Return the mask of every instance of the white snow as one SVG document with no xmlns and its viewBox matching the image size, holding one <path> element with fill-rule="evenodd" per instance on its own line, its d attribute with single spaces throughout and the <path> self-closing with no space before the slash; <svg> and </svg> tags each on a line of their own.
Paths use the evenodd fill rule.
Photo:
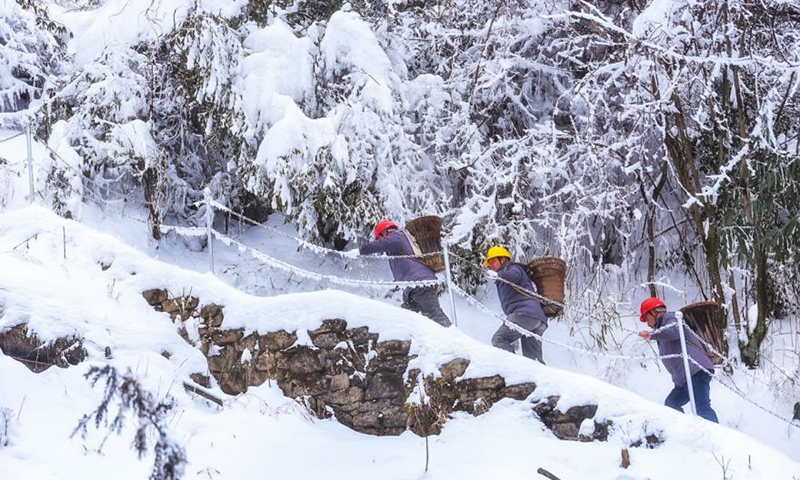
<svg viewBox="0 0 800 480">
<path fill-rule="evenodd" d="M 362 99 L 375 110 L 389 114 L 393 112 L 392 91 L 400 80 L 392 70 L 391 62 L 379 44 L 368 24 L 355 12 L 338 11 L 331 16 L 321 43 L 321 49 L 325 59 L 328 76 L 348 74 L 363 78 Z"/>
<path fill-rule="evenodd" d="M 162 0 L 155 2 L 151 0 L 106 0 L 96 9 L 82 10 L 51 6 L 52 17 L 67 26 L 74 32 L 81 32 L 68 44 L 68 53 L 74 56 L 76 65 L 80 66 L 91 62 L 109 46 L 132 46 L 139 42 L 153 39 L 171 32 L 190 12 L 185 0 Z M 247 0 L 201 0 L 197 3 L 200 10 L 219 14 L 226 18 L 237 15 L 246 4 Z"/>
<path fill-rule="evenodd" d="M 109 364 L 131 373 L 158 398 L 174 397 L 178 407 L 168 421 L 189 460 L 185 478 L 480 479 L 538 478 L 536 468 L 543 467 L 563 479 L 800 479 L 800 430 L 768 414 L 768 410 L 790 418 L 796 397 L 798 372 L 780 364 L 716 375 L 745 392 L 746 399 L 712 382 L 712 403 L 722 422 L 717 426 L 661 406 L 672 382 L 659 363 L 607 358 L 602 353 L 654 356 L 653 347 L 635 334 L 642 326 L 633 315 L 603 332 L 610 351 L 597 347 L 595 320 L 576 311 L 550 323 L 545 338 L 569 345 L 574 351 L 545 343 L 546 367 L 489 346 L 499 322 L 457 298 L 458 328 L 446 329 L 398 307 L 400 292 L 334 285 L 324 279 L 300 279 L 290 271 L 275 270 L 233 247 L 216 242 L 216 276 L 207 272 L 207 254 L 200 240 L 174 231 L 157 243 L 148 235 L 147 211 L 124 201 L 98 206 L 82 203 L 84 161 L 74 148 L 82 122 L 53 123 L 46 143 L 67 165 L 53 161 L 42 143 L 33 142 L 34 199 L 40 206 L 54 199 L 48 176 L 59 173 L 76 194 L 60 199 L 77 222 L 61 219 L 42 206 L 30 207 L 24 136 L 0 143 L 0 331 L 24 322 L 45 342 L 72 335 L 82 336 L 90 358 L 78 366 L 35 374 L 0 352 L 0 480 L 39 478 L 147 478 L 153 454 L 138 459 L 130 447 L 134 425 L 128 421 L 119 436 L 90 428 L 87 439 L 71 436 L 80 416 L 98 406 L 103 386 L 91 387 L 83 376 L 91 367 Z M 325 190 L 373 179 L 382 207 L 397 219 L 437 208 L 431 197 L 451 195 L 440 171 L 472 166 L 462 189 L 473 192 L 454 210 L 452 237 L 469 244 L 476 227 L 497 218 L 499 209 L 513 204 L 515 215 L 526 214 L 515 196 L 504 195 L 515 175 L 537 188 L 522 194 L 540 195 L 552 243 L 566 253 L 586 223 L 630 203 L 612 186 L 575 179 L 567 157 L 543 140 L 565 134 L 545 119 L 524 138 L 485 137 L 473 121 L 473 106 L 530 93 L 513 89 L 505 75 L 548 73 L 527 85 L 544 104 L 568 92 L 568 82 L 556 68 L 520 54 L 504 41 L 544 45 L 556 6 L 530 4 L 524 19 L 497 18 L 490 56 L 449 69 L 418 65 L 436 58 L 424 50 L 478 59 L 480 51 L 458 51 L 465 34 L 490 39 L 483 29 L 463 33 L 427 22 L 419 32 L 406 25 L 375 27 L 346 5 L 328 19 L 306 28 L 290 26 L 281 7 L 273 4 L 262 28 L 251 24 L 226 37 L 236 48 L 224 66 L 216 58 L 204 90 L 214 102 L 227 85 L 240 94 L 247 130 L 259 146 L 254 165 L 264 171 L 248 180 L 273 182 L 285 215 L 295 215 L 313 201 L 295 198 L 297 182 L 310 175 Z M 459 356 L 471 360 L 466 377 L 502 374 L 509 383 L 534 381 L 538 388 L 526 402 L 503 400 L 482 416 L 454 415 L 440 435 L 430 438 L 431 467 L 424 473 L 425 441 L 411 433 L 381 438 L 358 434 L 332 420 L 317 420 L 270 382 L 231 398 L 213 384 L 210 392 L 226 400 L 222 409 L 182 390 L 181 383 L 192 373 L 207 373 L 206 358 L 178 335 L 178 326 L 143 302 L 141 291 L 157 287 L 225 305 L 225 326 L 253 331 L 297 330 L 297 344 L 313 346 L 307 331 L 334 316 L 381 334 L 379 338 L 412 340 L 413 367 L 435 376 L 439 365 Z M 241 14 L 248 0 L 98 0 L 96 8 L 81 10 L 64 1 L 46 3 L 51 16 L 74 33 L 65 55 L 73 56 L 62 80 L 82 71 L 92 79 L 91 86 L 74 85 L 83 107 L 115 105 L 106 121 L 110 163 L 128 161 L 124 154 L 152 161 L 159 149 L 143 113 L 148 107 L 144 72 L 117 72 L 120 65 L 145 64 L 133 46 L 165 39 L 193 8 L 228 19 Z M 326 257 L 270 230 L 232 226 L 230 236 L 296 268 L 361 281 L 390 279 L 385 261 Z M 586 444 L 557 440 L 532 412 L 530 402 L 558 394 L 560 409 L 589 402 L 598 404 L 597 418 L 615 422 L 608 442 Z M 633 38 L 677 55 L 673 36 L 688 28 L 700 31 L 709 27 L 696 21 L 683 24 L 676 13 L 688 11 L 684 1 L 651 0 L 630 26 L 591 16 L 597 27 Z M 765 361 L 797 355 L 796 320 L 775 319 L 762 349 Z M 759 96 L 766 102 L 750 135 L 761 142 L 774 137 L 771 105 L 780 104 L 793 71 L 785 67 L 780 82 Z M 633 61 L 600 67 L 595 74 L 644 80 L 648 90 L 657 62 L 631 49 Z M 655 280 L 669 306 L 685 305 L 701 296 L 684 279 L 661 276 Z M 627 175 L 652 169 L 650 161 L 627 163 L 589 151 L 582 175 L 595 176 L 590 167 L 619 166 Z M 635 301 L 646 288 L 608 266 L 614 298 Z M 632 448 L 630 468 L 620 468 L 620 450 L 646 433 L 659 433 L 667 442 L 656 449 Z M 715 199 L 744 150 L 704 180 L 703 195 Z M 687 57 L 689 70 L 708 63 L 712 79 L 720 78 L 728 55 L 718 58 Z M 597 103 L 565 105 L 574 122 L 590 122 Z M 656 70 L 661 98 L 669 98 L 685 75 L 666 76 Z M 0 67 L 0 83 L 9 94 L 31 88 Z M 288 235 L 301 235 L 277 213 L 266 224 Z M 493 288 L 482 288 L 476 296 L 499 313 Z M 11 66 L 22 56 L 34 64 L 38 57 L 20 52 L 2 45 Z M 614 154 L 634 147 L 641 136 L 612 142 Z M 11 20 L 9 5 L 21 10 L 12 0 L 2 0 L 0 19 Z M 576 214 L 547 211 L 563 199 Z M 198 340 L 196 318 L 185 323 L 190 339 Z M 711 116 L 701 108 L 691 120 L 703 126 Z M 524 116 L 495 119 L 491 131 Z M 497 168 L 500 162 L 521 166 L 528 172 Z M 419 39 L 407 40 L 386 28 L 397 28 Z M 352 216 L 378 215 L 359 206 Z M 485 234 L 494 239 L 506 234 L 487 227 Z M 631 212 L 638 226 L 644 214 L 636 207 Z M 0 141 L 18 132 L 0 128 Z M 685 208 L 701 199 L 679 197 Z M 555 191 L 544 187 L 570 179 Z M 23 27 L 0 22 L 3 30 Z M 796 151 L 796 138 L 783 147 Z M 746 312 L 755 320 L 756 304 Z"/>
<path fill-rule="evenodd" d="M 252 125 L 262 128 L 271 126 L 283 118 L 289 105 L 294 101 L 298 103 L 303 101 L 313 87 L 312 78 L 312 42 L 307 38 L 298 38 L 286 24 L 277 19 L 272 24 L 254 32 L 244 40 L 244 44 L 247 54 L 242 65 L 241 80 L 245 108 Z"/>
<path fill-rule="evenodd" d="M 90 358 L 79 366 L 35 375 L 10 358 L 0 355 L 0 378 L 13 378 L 15 388 L 0 390 L 0 406 L 14 412 L 10 445 L 0 449 L 0 459 L 9 478 L 42 477 L 58 472 L 69 479 L 82 471 L 114 468 L 117 478 L 142 478 L 149 465 L 149 457 L 140 461 L 128 448 L 131 431 L 127 425 L 121 436 L 112 435 L 98 454 L 102 433 L 92 431 L 86 440 L 69 437 L 80 415 L 94 408 L 102 389 L 91 389 L 81 375 L 92 365 L 110 363 L 122 371 L 130 369 L 150 391 L 174 396 L 180 406 L 170 424 L 190 460 L 186 478 L 207 478 L 208 472 L 218 472 L 223 477 L 252 477 L 264 469 L 263 459 L 268 458 L 270 474 L 299 479 L 326 474 L 335 478 L 406 478 L 422 476 L 424 450 L 421 439 L 409 433 L 393 438 L 370 437 L 353 432 L 333 421 L 312 420 L 298 405 L 267 384 L 235 398 L 213 391 L 227 400 L 221 411 L 185 393 L 179 383 L 191 372 L 206 372 L 206 363 L 199 351 L 185 343 L 165 313 L 156 313 L 141 297 L 142 290 L 157 287 L 198 296 L 202 303 L 216 302 L 225 306 L 225 325 L 263 332 L 281 329 L 305 331 L 316 327 L 325 318 L 344 317 L 350 326 L 366 325 L 385 339 L 412 339 L 413 366 L 434 374 L 437 366 L 459 355 L 471 360 L 466 376 L 504 375 L 508 383 L 532 381 L 538 385 L 531 399 L 561 395 L 560 408 L 596 401 L 599 419 L 612 419 L 616 425 L 608 442 L 587 444 L 556 440 L 531 412 L 529 403 L 504 400 L 480 417 L 459 414 L 446 425 L 442 435 L 432 438 L 432 474 L 439 478 L 494 478 L 524 476 L 541 466 L 565 478 L 686 478 L 687 474 L 710 479 L 720 473 L 716 458 L 724 458 L 736 479 L 790 478 L 800 470 L 798 463 L 736 431 L 669 410 L 631 392 L 560 368 L 546 367 L 496 349 L 467 335 L 472 326 L 461 317 L 463 329 L 445 329 L 419 316 L 381 302 L 334 290 L 263 297 L 245 294 L 209 274 L 198 273 L 154 259 L 111 236 L 58 217 L 36 206 L 0 214 L 0 270 L 14 274 L 0 276 L 1 329 L 24 322 L 45 340 L 72 334 L 83 335 Z M 619 466 L 619 451 L 626 441 L 636 440 L 643 433 L 661 432 L 667 443 L 654 450 L 632 449 L 632 466 L 625 472 Z M 67 258 L 63 259 L 62 228 L 67 231 Z M 551 347 L 547 360 L 552 364 L 561 364 Z M 110 346 L 114 358 L 105 360 L 104 347 Z M 716 405 L 721 416 L 730 415 L 721 404 Z M 39 236 L 25 244 L 24 240 L 37 232 Z M 171 351 L 169 360 L 159 353 Z"/>
</svg>

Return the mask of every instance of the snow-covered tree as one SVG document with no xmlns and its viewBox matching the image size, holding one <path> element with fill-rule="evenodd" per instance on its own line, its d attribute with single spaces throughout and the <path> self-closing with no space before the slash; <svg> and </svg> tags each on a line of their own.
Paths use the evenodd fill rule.
<svg viewBox="0 0 800 480">
<path fill-rule="evenodd" d="M 60 68 L 64 53 L 63 41 L 68 35 L 66 28 L 50 19 L 46 9 L 36 0 L 6 1 L 0 11 L 0 67 L 0 112 L 16 112 L 28 107 L 31 102 L 42 98 L 44 91 L 52 87 L 53 82 Z"/>
</svg>

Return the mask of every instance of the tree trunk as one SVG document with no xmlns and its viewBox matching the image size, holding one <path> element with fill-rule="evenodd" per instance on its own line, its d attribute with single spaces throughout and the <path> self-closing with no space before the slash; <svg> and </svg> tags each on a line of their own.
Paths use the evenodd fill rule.
<svg viewBox="0 0 800 480">
<path fill-rule="evenodd" d="M 655 285 L 655 257 L 656 259 L 654 224 L 659 195 L 666 183 L 668 170 L 666 161 L 662 163 L 662 171 L 658 184 L 654 186 L 652 195 L 648 197 L 644 184 L 644 180 L 640 178 L 641 191 L 643 198 L 648 205 L 648 211 L 646 215 L 646 229 L 648 244 L 648 263 L 647 282 L 651 297 L 658 297 Z M 652 180 L 648 175 L 648 178 L 652 184 Z"/>
<path fill-rule="evenodd" d="M 145 201 L 147 205 L 151 227 L 151 234 L 155 240 L 160 240 L 160 231 L 159 226 L 161 223 L 160 214 L 156 205 L 157 196 L 158 174 L 154 167 L 148 167 L 145 171 L 143 176 L 144 182 L 144 191 Z"/>
<path fill-rule="evenodd" d="M 767 332 L 767 319 L 770 308 L 769 302 L 768 287 L 767 256 L 766 251 L 759 246 L 756 250 L 757 274 L 756 281 L 757 317 L 756 328 L 755 326 L 745 345 L 741 345 L 741 352 L 742 360 L 748 367 L 753 368 L 758 366 L 760 358 L 760 348 Z"/>
</svg>

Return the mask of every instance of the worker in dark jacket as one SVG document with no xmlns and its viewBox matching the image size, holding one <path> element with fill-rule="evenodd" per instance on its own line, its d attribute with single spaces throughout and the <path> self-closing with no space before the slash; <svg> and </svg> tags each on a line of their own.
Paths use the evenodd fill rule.
<svg viewBox="0 0 800 480">
<path fill-rule="evenodd" d="M 413 248 L 405 233 L 392 222 L 387 220 L 383 220 L 375 226 L 375 240 L 359 248 L 359 253 L 363 255 L 382 253 L 392 256 L 414 255 Z M 442 310 L 440 306 L 435 286 L 412 287 L 406 288 L 403 293 L 404 302 L 402 307 L 419 313 L 446 327 L 451 325 L 450 320 Z M 435 281 L 436 277 L 433 271 L 420 260 L 410 258 L 390 259 L 389 264 L 395 281 Z"/>
<path fill-rule="evenodd" d="M 497 281 L 496 286 L 502 309 L 508 320 L 526 330 L 541 336 L 547 328 L 547 321 L 540 303 L 537 299 L 502 281 Z M 511 262 L 511 256 L 507 249 L 500 247 L 493 247 L 488 250 L 484 264 L 492 270 L 499 277 L 518 286 L 525 290 L 535 292 L 535 288 L 522 265 Z M 532 336 L 525 336 L 505 325 L 501 325 L 492 338 L 492 344 L 501 349 L 514 352 L 513 343 L 519 339 L 521 343 L 523 355 L 544 364 L 541 341 L 537 338 Z"/>
<path fill-rule="evenodd" d="M 657 298 L 649 298 L 642 302 L 640 310 L 641 314 L 640 319 L 655 331 L 641 330 L 638 335 L 648 340 L 655 340 L 658 345 L 660 356 L 675 355 L 681 355 L 682 351 L 679 328 L 677 323 L 676 314 L 667 310 L 665 304 Z M 713 364 L 702 348 L 702 344 L 698 337 L 684 324 L 683 328 L 687 354 L 693 361 L 689 361 L 691 381 L 698 415 L 710 421 L 718 423 L 717 415 L 710 405 L 710 386 L 711 376 L 714 372 Z M 685 368 L 682 356 L 672 358 L 662 358 L 663 365 L 671 375 L 674 387 L 665 400 L 665 405 L 683 412 L 683 408 L 690 400 L 687 384 Z"/>
</svg>

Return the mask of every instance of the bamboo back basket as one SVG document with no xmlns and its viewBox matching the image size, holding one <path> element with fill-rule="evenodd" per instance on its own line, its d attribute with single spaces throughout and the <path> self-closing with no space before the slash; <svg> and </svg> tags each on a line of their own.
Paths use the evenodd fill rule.
<svg viewBox="0 0 800 480">
<path fill-rule="evenodd" d="M 529 261 L 526 267 L 529 276 L 535 285 L 539 294 L 555 302 L 563 304 L 565 295 L 566 262 L 560 258 L 552 257 L 541 257 Z M 562 306 L 542 300 L 541 304 L 545 314 L 549 317 L 559 316 L 562 312 Z"/>
<path fill-rule="evenodd" d="M 440 217 L 436 216 L 423 216 L 410 221 L 405 225 L 405 230 L 415 238 L 422 254 L 426 254 L 439 252 L 437 255 L 427 255 L 419 260 L 424 263 L 436 273 L 443 271 L 445 268 L 441 242 L 441 231 L 442 221 Z"/>
<path fill-rule="evenodd" d="M 720 307 L 717 303 L 709 301 L 704 301 L 687 305 L 679 310 L 683 313 L 686 324 L 706 342 L 712 346 L 717 352 L 724 352 L 724 345 L 722 335 L 717 326 L 715 320 L 719 312 Z M 720 365 L 724 363 L 724 358 L 708 350 L 705 345 L 700 345 L 711 360 L 714 365 Z"/>
</svg>

